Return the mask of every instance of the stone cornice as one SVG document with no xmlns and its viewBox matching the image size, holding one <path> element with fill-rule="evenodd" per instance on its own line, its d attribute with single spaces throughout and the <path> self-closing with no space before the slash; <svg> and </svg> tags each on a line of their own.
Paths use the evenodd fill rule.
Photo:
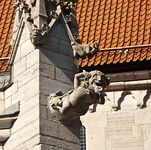
<svg viewBox="0 0 151 150">
<path fill-rule="evenodd" d="M 141 71 L 136 71 L 126 72 L 118 73 L 106 74 L 110 79 L 111 77 L 111 82 L 116 82 L 131 81 L 142 80 L 146 79 L 150 79 L 151 77 L 151 70 L 143 70 Z"/>
<path fill-rule="evenodd" d="M 133 81 L 117 82 L 114 82 L 110 83 L 110 85 L 104 90 L 107 91 L 116 91 L 131 90 L 137 90 L 150 89 L 151 87 L 151 80 L 149 79 L 145 80 L 141 80 Z"/>
<path fill-rule="evenodd" d="M 151 71 L 149 70 L 145 70 L 143 71 L 126 72 L 122 73 L 108 74 L 107 73 L 107 78 L 108 76 L 111 80 L 111 81 L 110 85 L 106 88 L 106 91 L 111 91 L 128 90 L 132 90 L 147 89 L 151 88 L 151 81 L 150 79 L 151 75 Z"/>
</svg>

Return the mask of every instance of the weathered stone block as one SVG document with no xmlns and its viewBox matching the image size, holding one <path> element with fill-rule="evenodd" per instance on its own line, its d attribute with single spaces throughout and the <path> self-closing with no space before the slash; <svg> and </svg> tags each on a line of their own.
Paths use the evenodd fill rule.
<svg viewBox="0 0 151 150">
<path fill-rule="evenodd" d="M 135 123 L 138 124 L 142 124 L 151 123 L 151 108 L 144 108 L 146 109 L 141 109 L 135 110 Z"/>
<path fill-rule="evenodd" d="M 144 124 L 142 128 L 143 130 L 143 134 L 144 146 L 144 150 L 150 150 L 151 146 L 150 148 L 151 138 L 151 124 Z"/>
<path fill-rule="evenodd" d="M 67 32 L 66 27 L 62 19 L 62 17 L 55 26 L 56 27 L 52 29 L 50 35 L 50 37 L 56 37 L 57 38 L 66 40 L 69 39 Z"/>
<path fill-rule="evenodd" d="M 28 69 L 18 76 L 17 75 L 14 79 L 14 81 L 18 81 L 18 87 L 20 87 L 24 85 L 28 82 L 34 78 L 39 75 L 39 67 L 38 69 L 39 64 L 38 63 L 36 64 L 30 68 Z"/>
<path fill-rule="evenodd" d="M 38 148 L 40 141 L 40 136 L 38 133 L 37 135 L 31 138 L 29 138 L 31 139 L 25 142 L 25 146 L 27 150 L 37 150 L 34 148 Z M 38 150 L 40 150 L 39 148 Z"/>
<path fill-rule="evenodd" d="M 14 77 L 15 77 L 22 73 L 27 69 L 26 58 L 27 57 L 23 57 L 23 58 L 18 61 L 19 62 L 14 63 L 14 71 L 15 69 L 14 73 Z"/>
<path fill-rule="evenodd" d="M 75 69 L 76 68 L 77 68 L 76 64 L 74 63 L 74 59 L 72 57 L 66 56 L 62 54 L 50 51 L 43 49 L 41 49 L 42 53 L 41 54 L 41 58 L 42 62 L 45 62 L 46 64 L 50 64 L 54 65 L 59 68 L 62 68 L 67 70 L 74 71 Z"/>
<path fill-rule="evenodd" d="M 133 125 L 133 137 L 141 137 L 142 135 L 142 129 L 140 125 Z"/>
<path fill-rule="evenodd" d="M 41 49 L 40 53 L 40 57 L 41 63 L 47 64 L 50 65 L 55 66 L 53 62 L 52 63 L 49 57 L 49 50 L 43 49 Z"/>
<path fill-rule="evenodd" d="M 116 139 L 125 138 L 129 138 L 133 136 L 132 132 L 133 134 L 132 130 L 133 131 L 131 126 L 127 127 L 129 126 L 124 127 L 126 126 L 120 127 L 114 126 L 116 127 L 107 127 L 105 131 L 106 131 L 106 138 L 109 139 Z"/>
<path fill-rule="evenodd" d="M 122 150 L 120 149 L 125 150 L 144 150 L 143 146 L 143 142 L 141 138 L 137 137 L 139 138 L 125 138 L 114 140 L 114 142 L 112 142 L 112 148 L 118 150 Z"/>
<path fill-rule="evenodd" d="M 56 150 L 60 149 L 71 150 L 79 150 L 80 148 L 79 143 L 75 143 L 70 140 L 71 141 L 67 141 L 60 139 L 58 138 L 60 137 L 56 138 L 49 136 L 50 137 L 42 135 L 40 138 L 41 140 L 42 145 L 44 142 L 45 144 L 43 144 L 48 146 L 48 147 L 52 147 L 52 149 Z"/>
<path fill-rule="evenodd" d="M 4 104 L 5 108 L 6 108 L 12 105 L 12 97 L 11 96 L 7 98 L 6 98 L 4 102 Z"/>
<path fill-rule="evenodd" d="M 95 149 L 96 150 L 105 150 L 105 142 L 106 144 L 105 137 L 105 130 L 104 128 L 100 128 L 100 127 L 95 128 L 95 125 L 93 128 L 89 129 L 90 128 L 86 129 L 86 132 L 88 136 L 87 135 L 86 140 L 90 141 L 87 143 L 86 144 L 87 148 L 86 146 L 86 149 L 91 150 Z"/>
<path fill-rule="evenodd" d="M 16 121 L 14 126 L 13 127 L 11 132 L 14 134 L 16 133 L 14 132 L 16 132 L 28 125 L 33 124 L 31 123 L 39 118 L 39 106 L 38 105 L 33 108 L 22 114 L 21 113 L 20 111 L 20 115 L 19 115 L 17 120 Z"/>
<path fill-rule="evenodd" d="M 116 112 L 108 112 L 108 126 L 112 125 L 111 126 L 114 124 L 114 125 L 117 124 L 121 124 L 119 125 L 123 124 L 126 125 L 124 124 L 129 124 L 130 125 L 134 124 L 134 120 L 135 122 L 134 117 L 134 112 L 132 111 L 120 111 Z"/>
<path fill-rule="evenodd" d="M 48 64 L 42 62 L 41 64 L 40 62 L 40 75 L 48 78 L 55 79 L 55 69 L 54 65 Z"/>
<path fill-rule="evenodd" d="M 24 103 L 26 99 L 26 95 L 25 86 L 23 86 L 17 89 L 19 90 L 14 94 L 12 96 L 12 104 L 14 104 L 19 101 L 21 102 L 19 103 Z"/>
<path fill-rule="evenodd" d="M 40 84 L 41 84 L 40 88 L 40 92 L 45 95 L 50 95 L 51 93 L 55 93 L 59 90 L 60 90 L 64 93 L 66 93 L 68 91 L 73 89 L 73 86 L 68 84 L 63 83 L 59 81 L 50 79 L 44 77 L 40 77 Z"/>
<path fill-rule="evenodd" d="M 31 109 L 32 109 L 39 104 L 39 94 L 36 95 L 30 99 L 22 103 L 19 104 L 21 104 L 20 107 L 22 115 L 24 113 L 25 113 Z"/>
<path fill-rule="evenodd" d="M 45 105 L 46 106 L 48 102 L 47 97 L 49 96 L 41 93 L 40 92 L 40 96 L 39 100 L 40 98 L 40 103 L 41 105 Z M 49 92 L 49 94 L 50 94 L 50 93 Z"/>
<path fill-rule="evenodd" d="M 39 59 L 40 55 L 39 49 L 35 49 L 27 55 L 27 58 L 26 62 L 27 68 L 29 68 L 33 66 L 38 63 L 39 63 L 39 61 L 40 57 Z"/>
<path fill-rule="evenodd" d="M 47 50 L 50 50 L 55 52 L 59 52 L 59 39 L 55 37 L 52 37 L 52 35 L 49 39 L 49 43 L 48 41 L 47 44 L 45 44 L 41 47 Z"/>
<path fill-rule="evenodd" d="M 18 129 L 16 133 L 15 131 L 7 141 L 4 146 L 4 149 L 7 150 L 13 150 L 17 149 L 18 145 L 20 144 L 20 145 L 24 143 L 29 140 L 35 136 L 37 136 L 39 132 L 39 119 L 35 120 L 29 124 L 25 124 L 24 128 L 21 128 L 19 131 Z M 33 147 L 35 144 L 36 143 L 33 143 Z M 28 115 L 28 119 L 29 117 L 31 115 Z M 36 142 L 39 143 L 39 141 Z"/>
<path fill-rule="evenodd" d="M 73 72 L 69 71 L 64 69 L 56 68 L 56 80 L 60 81 L 64 83 L 69 83 L 67 84 L 73 85 L 74 76 Z"/>
<path fill-rule="evenodd" d="M 19 45 L 22 45 L 26 41 L 26 29 L 25 29 L 26 27 L 22 29 L 22 31 L 19 34 L 21 34 L 22 36 L 19 37 L 18 41 L 19 40 Z M 21 33 L 22 32 L 22 33 Z"/>
<path fill-rule="evenodd" d="M 78 131 L 80 131 L 76 129 L 78 128 L 74 128 L 73 129 L 72 124 L 68 126 L 61 123 L 58 123 L 57 127 L 57 131 L 56 129 L 58 136 L 58 138 L 64 140 L 62 141 L 67 141 L 75 143 L 78 143 L 79 142 Z M 75 134 L 76 132 L 77 134 L 78 135 Z"/>
<path fill-rule="evenodd" d="M 35 49 L 35 46 L 31 43 L 30 39 L 26 40 L 20 47 L 20 52 L 21 58 L 25 57 L 26 56 L 30 53 Z"/>
<path fill-rule="evenodd" d="M 95 112 L 93 113 L 88 113 L 85 115 L 80 117 L 80 119 L 83 125 L 89 129 L 94 129 L 95 131 L 94 126 L 97 126 L 97 128 L 102 128 L 107 126 L 107 112 Z M 92 122 L 94 123 L 89 123 Z"/>
<path fill-rule="evenodd" d="M 58 123 L 52 120 L 45 119 L 41 118 L 40 121 L 40 132 L 41 134 L 53 137 L 56 137 L 56 139 L 58 135 L 57 131 L 58 133 L 57 129 L 58 127 Z"/>
<path fill-rule="evenodd" d="M 39 77 L 38 76 L 36 77 L 31 80 L 29 80 L 31 81 L 27 83 L 26 86 L 26 100 L 29 100 L 30 99 L 39 93 Z"/>
<path fill-rule="evenodd" d="M 5 93 L 5 99 L 11 96 L 17 92 L 18 88 L 18 82 L 14 82 L 11 87 L 6 90 Z"/>
<path fill-rule="evenodd" d="M 59 53 L 63 54 L 67 56 L 73 57 L 73 50 L 69 41 L 64 40 L 60 39 L 59 42 Z"/>
<path fill-rule="evenodd" d="M 39 105 L 40 109 L 40 118 L 44 119 L 48 119 L 47 114 L 47 106 Z"/>
</svg>

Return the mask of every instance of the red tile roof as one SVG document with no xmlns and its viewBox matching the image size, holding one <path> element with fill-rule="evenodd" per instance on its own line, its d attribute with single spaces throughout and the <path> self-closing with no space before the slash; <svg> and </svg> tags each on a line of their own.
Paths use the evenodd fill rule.
<svg viewBox="0 0 151 150">
<path fill-rule="evenodd" d="M 13 7 L 13 5 L 16 0 L 1 0 L 0 3 L 0 72 L 8 71 L 9 69 L 9 67 L 7 63 L 8 61 L 8 59 L 7 59 L 10 55 L 12 51 L 12 46 L 11 48 L 10 42 L 12 37 L 12 33 L 14 22 L 15 15 L 15 11 Z"/>
<path fill-rule="evenodd" d="M 82 43 L 88 43 L 90 44 L 95 42 L 99 44 L 100 51 L 91 58 L 86 57 L 85 59 L 80 59 L 79 64 L 83 67 L 85 66 L 109 64 L 113 63 L 113 64 L 133 61 L 133 62 L 137 61 L 150 60 L 151 58 L 151 43 L 151 1 L 149 0 L 90 0 L 78 0 L 76 11 L 77 11 L 77 17 L 79 28 L 79 32 L 80 38 Z M 120 53 L 121 49 L 126 50 L 128 47 L 129 49 L 128 53 L 123 55 Z M 118 49 L 113 49 L 117 47 L 123 47 Z M 128 46 L 134 46 L 131 48 Z"/>
<path fill-rule="evenodd" d="M 79 28 L 79 33 L 82 43 L 88 43 L 90 44 L 95 42 L 99 44 L 100 51 L 91 57 L 78 60 L 81 67 L 94 65 L 94 66 L 113 63 L 113 64 L 133 61 L 133 62 L 137 61 L 150 60 L 151 58 L 151 45 L 149 45 L 151 42 L 151 1 L 149 0 L 88 0 L 78 0 L 76 11 L 77 11 L 77 17 Z M 9 57 L 12 50 L 10 43 L 12 36 L 13 24 L 14 26 L 15 11 L 12 6 L 16 0 L 1 0 L 0 3 L 0 72 L 6 71 L 10 68 L 7 64 L 7 60 L 2 59 Z M 121 49 L 124 51 L 128 49 L 128 53 L 124 54 L 121 53 Z M 122 47 L 123 48 L 115 49 L 118 47 Z M 134 46 L 131 48 L 128 46 Z M 141 46 L 144 45 L 144 47 Z"/>
</svg>

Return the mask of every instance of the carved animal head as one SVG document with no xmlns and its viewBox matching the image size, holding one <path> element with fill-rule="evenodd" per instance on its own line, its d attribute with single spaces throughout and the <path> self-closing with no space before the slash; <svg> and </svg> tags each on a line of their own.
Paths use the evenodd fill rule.
<svg viewBox="0 0 151 150">
<path fill-rule="evenodd" d="M 101 71 L 95 70 L 96 71 L 92 71 L 90 72 L 89 85 L 92 89 L 93 87 L 94 92 L 99 95 L 101 95 L 104 88 L 110 84 L 110 79 L 105 76 Z"/>
</svg>

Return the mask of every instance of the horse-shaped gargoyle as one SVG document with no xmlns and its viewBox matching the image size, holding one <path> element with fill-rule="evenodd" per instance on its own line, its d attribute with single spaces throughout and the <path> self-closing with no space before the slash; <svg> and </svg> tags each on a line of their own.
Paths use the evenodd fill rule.
<svg viewBox="0 0 151 150">
<path fill-rule="evenodd" d="M 56 93 L 50 94 L 50 96 L 48 98 L 48 106 L 51 112 L 53 117 L 59 120 L 72 119 L 80 116 L 85 114 L 88 110 L 90 105 L 98 103 L 103 104 L 104 104 L 104 100 L 103 95 L 104 97 L 104 93 L 103 91 L 105 87 L 109 85 L 110 81 L 104 74 L 100 71 L 95 70 L 95 71 L 88 72 L 84 71 L 75 75 L 74 80 L 74 90 L 70 91 L 67 93 L 63 95 L 61 91 Z"/>
</svg>

